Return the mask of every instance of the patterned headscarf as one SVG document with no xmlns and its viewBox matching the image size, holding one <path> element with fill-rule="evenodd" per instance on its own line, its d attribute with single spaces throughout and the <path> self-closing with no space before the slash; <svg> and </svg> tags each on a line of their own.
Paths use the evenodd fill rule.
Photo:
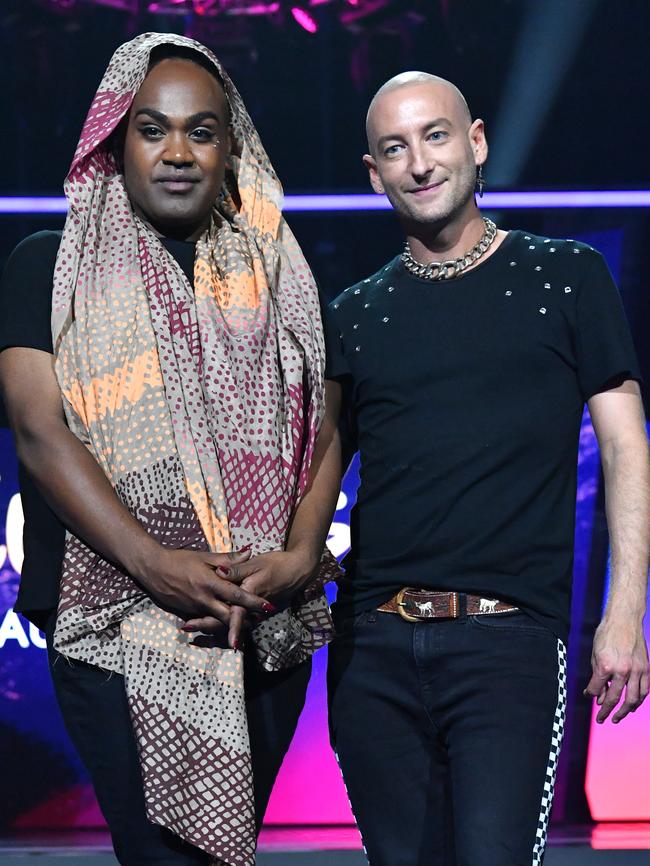
<svg viewBox="0 0 650 866">
<path fill-rule="evenodd" d="M 292 515 L 306 486 L 315 440 L 324 414 L 324 348 L 316 283 L 282 215 L 282 189 L 237 91 L 213 53 L 197 42 L 177 35 L 148 33 L 118 48 L 90 108 L 64 189 L 70 206 L 55 268 L 52 321 L 56 371 L 70 428 L 86 444 L 123 502 L 152 536 L 167 547 L 230 552 L 250 543 L 254 554 L 283 549 Z M 159 608 L 131 577 L 68 533 L 55 644 L 63 654 L 123 675 L 140 755 L 148 817 L 226 864 L 253 864 L 255 844 L 251 764 L 246 722 L 241 654 L 225 649 L 193 645 L 175 616 Z M 169 43 L 194 49 L 215 64 L 230 104 L 234 152 L 210 226 L 197 243 L 193 287 L 152 229 L 134 213 L 108 138 L 128 111 L 148 71 L 152 48 Z M 258 626 L 252 634 L 260 664 L 271 671 L 299 662 L 328 640 L 332 626 L 321 586 L 333 566 L 324 553 L 322 570 L 290 607 Z"/>
</svg>

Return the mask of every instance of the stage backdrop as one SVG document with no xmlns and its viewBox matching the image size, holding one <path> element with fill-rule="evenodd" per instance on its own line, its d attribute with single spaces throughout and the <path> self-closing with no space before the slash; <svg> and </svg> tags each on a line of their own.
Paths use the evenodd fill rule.
<svg viewBox="0 0 650 866">
<path fill-rule="evenodd" d="M 4 829 L 95 827 L 102 823 L 87 777 L 66 736 L 55 705 L 48 675 L 42 634 L 12 610 L 22 561 L 22 510 L 17 489 L 16 464 L 10 432 L 0 428 L 0 757 L 5 796 L 0 799 L 0 826 Z M 283 766 L 267 814 L 267 824 L 345 824 L 353 821 L 339 771 L 330 749 L 327 736 L 325 682 L 326 650 L 317 653 L 307 701 L 295 739 Z M 594 818 L 601 820 L 650 819 L 650 701 L 619 727 L 592 725 L 586 791 Z M 599 465 L 597 445 L 586 413 L 580 442 L 576 538 L 575 594 L 584 593 Z M 353 463 L 344 483 L 328 542 L 335 555 L 342 556 L 349 546 L 349 512 L 355 496 L 358 480 L 357 463 Z M 611 268 L 617 274 L 620 247 L 614 234 L 607 237 L 582 237 L 606 252 Z"/>
</svg>

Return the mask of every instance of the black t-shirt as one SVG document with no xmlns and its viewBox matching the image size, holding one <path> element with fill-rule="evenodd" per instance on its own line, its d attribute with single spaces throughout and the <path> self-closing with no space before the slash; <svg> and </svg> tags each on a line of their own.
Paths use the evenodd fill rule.
<svg viewBox="0 0 650 866">
<path fill-rule="evenodd" d="M 483 264 L 451 281 L 433 282 L 410 276 L 398 257 L 373 276 L 346 290 L 329 308 L 340 339 L 338 356 L 330 359 L 330 374 L 346 382 L 361 459 L 361 483 L 351 521 L 352 545 L 337 603 L 341 610 L 360 611 L 381 604 L 403 586 L 462 591 L 512 601 L 567 641 L 573 556 L 578 440 L 584 401 L 625 378 L 641 379 L 620 297 L 601 254 L 581 243 L 537 237 L 514 230 Z"/>
</svg>

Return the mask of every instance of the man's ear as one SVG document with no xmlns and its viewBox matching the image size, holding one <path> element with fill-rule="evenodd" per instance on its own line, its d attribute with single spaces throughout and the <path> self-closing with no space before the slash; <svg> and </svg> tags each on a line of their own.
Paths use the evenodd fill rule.
<svg viewBox="0 0 650 866">
<path fill-rule="evenodd" d="M 237 144 L 234 136 L 232 126 L 229 124 L 227 132 L 227 141 L 226 141 L 228 152 L 227 163 L 230 156 L 233 155 L 239 157 L 242 155 L 239 153 L 236 145 Z"/>
<path fill-rule="evenodd" d="M 472 124 L 469 130 L 469 135 L 470 141 L 474 154 L 476 166 L 481 165 L 487 160 L 488 152 L 488 147 L 485 134 L 484 123 L 482 119 L 477 118 Z"/>
<path fill-rule="evenodd" d="M 375 159 L 369 154 L 365 154 L 363 157 L 363 162 L 369 173 L 370 183 L 375 193 L 384 195 L 385 191 L 378 172 Z"/>
</svg>

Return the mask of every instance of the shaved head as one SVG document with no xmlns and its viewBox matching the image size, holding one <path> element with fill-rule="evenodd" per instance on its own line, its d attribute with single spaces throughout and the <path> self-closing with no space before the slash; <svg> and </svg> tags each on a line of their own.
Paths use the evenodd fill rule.
<svg viewBox="0 0 650 866">
<path fill-rule="evenodd" d="M 380 88 L 372 100 L 367 115 L 367 129 L 369 152 L 362 157 L 376 193 L 385 193 L 406 226 L 440 226 L 452 220 L 472 219 L 478 215 L 474 198 L 478 167 L 485 162 L 488 153 L 483 121 L 479 118 L 473 121 L 465 98 L 456 86 L 443 78 L 425 72 L 411 71 L 393 77 Z"/>
<path fill-rule="evenodd" d="M 417 86 L 427 87 L 439 93 L 446 92 L 457 111 L 459 120 L 464 121 L 468 128 L 472 122 L 471 114 L 465 98 L 461 92 L 454 84 L 443 78 L 429 73 L 418 71 L 408 71 L 399 74 L 390 79 L 380 87 L 371 101 L 366 118 L 366 131 L 370 150 L 374 153 L 374 144 L 377 138 L 375 118 L 387 96 L 402 88 Z"/>
</svg>

